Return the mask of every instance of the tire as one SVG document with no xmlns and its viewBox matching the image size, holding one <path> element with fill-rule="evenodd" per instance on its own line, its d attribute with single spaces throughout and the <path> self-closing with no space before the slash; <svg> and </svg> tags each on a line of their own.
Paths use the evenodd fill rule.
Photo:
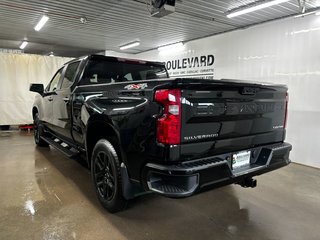
<svg viewBox="0 0 320 240">
<path fill-rule="evenodd" d="M 10 129 L 10 125 L 1 125 L 0 128 L 0 130 L 7 131 Z"/>
<path fill-rule="evenodd" d="M 40 122 L 39 115 L 37 112 L 34 117 L 34 126 L 33 130 L 34 134 L 34 139 L 37 146 L 43 147 L 47 147 L 50 145 L 42 139 L 41 136 L 43 136 L 43 127 L 41 123 Z"/>
<path fill-rule="evenodd" d="M 96 192 L 98 198 L 102 206 L 106 209 L 111 213 L 119 212 L 125 208 L 128 202 L 123 196 L 122 189 L 122 181 L 120 169 L 120 163 L 119 158 L 115 149 L 109 140 L 104 139 L 100 139 L 96 144 L 93 151 L 91 162 L 91 173 L 92 179 Z"/>
</svg>

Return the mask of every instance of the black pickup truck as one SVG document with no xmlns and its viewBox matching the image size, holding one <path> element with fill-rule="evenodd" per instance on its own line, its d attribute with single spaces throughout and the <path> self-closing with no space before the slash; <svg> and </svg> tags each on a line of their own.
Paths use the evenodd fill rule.
<svg viewBox="0 0 320 240">
<path fill-rule="evenodd" d="M 285 166 L 290 163 L 289 156 L 292 147 L 285 140 L 288 97 L 286 85 L 261 84 L 243 81 L 190 79 L 170 79 L 163 63 L 91 55 L 66 63 L 54 76 L 46 88 L 41 84 L 31 84 L 30 91 L 39 93 L 36 97 L 32 112 L 34 120 L 34 135 L 36 144 L 40 146 L 54 146 L 70 157 L 85 154 L 99 201 L 110 212 L 120 211 L 125 207 L 128 200 L 146 192 L 155 192 L 168 197 L 187 197 L 205 189 L 233 183 L 237 183 L 244 187 L 255 187 L 257 181 L 251 177 Z"/>
</svg>

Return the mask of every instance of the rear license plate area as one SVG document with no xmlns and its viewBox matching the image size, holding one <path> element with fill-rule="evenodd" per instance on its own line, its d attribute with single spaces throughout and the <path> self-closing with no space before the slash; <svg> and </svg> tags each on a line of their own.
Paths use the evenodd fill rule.
<svg viewBox="0 0 320 240">
<path fill-rule="evenodd" d="M 232 168 L 233 170 L 250 165 L 250 163 L 251 151 L 243 151 L 232 155 Z"/>
</svg>

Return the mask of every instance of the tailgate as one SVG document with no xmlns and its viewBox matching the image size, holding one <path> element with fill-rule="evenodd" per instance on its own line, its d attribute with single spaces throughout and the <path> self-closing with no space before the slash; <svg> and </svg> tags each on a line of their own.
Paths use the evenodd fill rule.
<svg viewBox="0 0 320 240">
<path fill-rule="evenodd" d="M 230 147 L 236 139 L 241 140 L 241 148 L 251 147 L 257 145 L 283 141 L 285 132 L 284 127 L 286 107 L 286 99 L 287 87 L 282 85 L 265 85 L 241 83 L 223 82 L 217 84 L 202 81 L 201 84 L 191 84 L 181 85 L 182 109 L 181 144 L 200 142 L 215 141 L 225 141 L 224 148 Z"/>
</svg>

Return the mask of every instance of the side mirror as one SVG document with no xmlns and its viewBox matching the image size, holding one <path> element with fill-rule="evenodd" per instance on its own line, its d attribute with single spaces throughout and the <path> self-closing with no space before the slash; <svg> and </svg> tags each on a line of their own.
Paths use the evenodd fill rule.
<svg viewBox="0 0 320 240">
<path fill-rule="evenodd" d="M 34 83 L 30 85 L 29 91 L 34 92 L 41 94 L 45 93 L 44 92 L 44 85 L 42 84 L 34 84 Z"/>
</svg>

